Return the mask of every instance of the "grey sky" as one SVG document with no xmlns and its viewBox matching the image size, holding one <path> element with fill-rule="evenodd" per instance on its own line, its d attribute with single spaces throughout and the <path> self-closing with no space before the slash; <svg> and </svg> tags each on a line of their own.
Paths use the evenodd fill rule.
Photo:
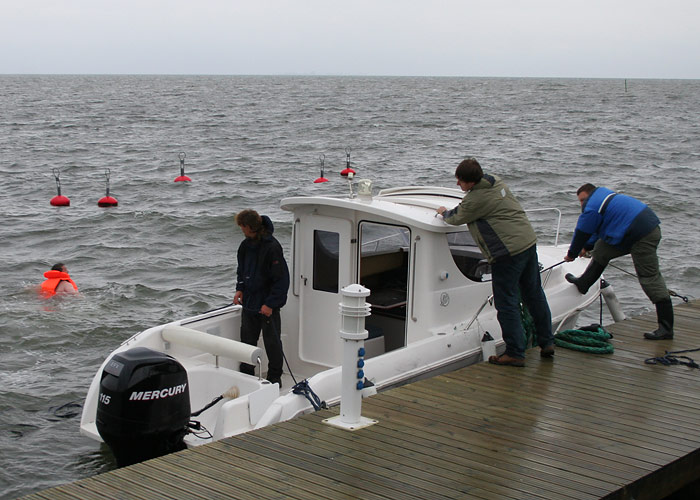
<svg viewBox="0 0 700 500">
<path fill-rule="evenodd" d="M 700 2 L 696 0 L 577 0 L 403 0 L 119 0 L 4 0 L 0 12 L 0 74 L 44 73 L 49 74 L 307 74 L 592 77 L 637 78 L 700 78 Z"/>
</svg>

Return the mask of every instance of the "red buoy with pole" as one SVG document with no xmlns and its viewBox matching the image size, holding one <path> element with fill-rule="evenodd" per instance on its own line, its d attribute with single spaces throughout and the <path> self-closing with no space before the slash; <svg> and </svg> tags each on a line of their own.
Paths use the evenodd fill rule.
<svg viewBox="0 0 700 500">
<path fill-rule="evenodd" d="M 57 187 L 57 195 L 50 200 L 50 204 L 53 206 L 70 206 L 70 200 L 65 196 L 61 195 L 61 189 L 59 175 L 60 177 L 60 170 L 54 167 L 52 170 L 56 181 Z"/>
<path fill-rule="evenodd" d="M 346 177 L 350 176 L 351 179 L 354 176 L 356 172 L 350 167 L 350 150 L 346 148 L 346 168 L 341 171 L 340 174 L 341 176 Z"/>
<path fill-rule="evenodd" d="M 324 177 L 324 172 L 325 156 L 323 153 L 319 158 L 321 164 L 320 171 L 320 177 L 314 180 L 314 183 L 320 183 L 329 182 L 329 180 L 328 179 Z"/>
<path fill-rule="evenodd" d="M 109 186 L 110 170 L 105 168 L 106 184 L 106 195 L 98 200 L 98 207 L 112 207 L 118 205 L 118 201 L 113 197 L 109 193 L 110 189 Z"/>
<path fill-rule="evenodd" d="M 186 154 L 182 151 L 179 155 L 180 163 L 180 176 L 176 177 L 173 182 L 187 182 L 191 181 L 190 177 L 186 176 L 184 172 L 184 166 Z"/>
</svg>

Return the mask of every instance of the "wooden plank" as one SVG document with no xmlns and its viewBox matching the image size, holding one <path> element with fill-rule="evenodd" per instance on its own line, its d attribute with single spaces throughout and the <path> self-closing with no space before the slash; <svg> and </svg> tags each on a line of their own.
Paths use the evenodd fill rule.
<svg viewBox="0 0 700 500">
<path fill-rule="evenodd" d="M 298 489 L 290 485 L 289 477 L 269 467 L 257 467 L 253 473 L 243 467 L 241 461 L 228 460 L 226 455 L 218 456 L 215 460 L 211 460 L 209 455 L 203 454 L 199 457 L 185 456 L 174 457 L 173 462 L 187 468 L 194 479 L 200 478 L 202 484 L 218 491 L 226 498 L 258 498 L 262 499 L 273 498 L 307 499 L 314 498 L 302 489 Z M 198 447 L 197 452 L 201 449 L 206 447 Z"/>
<path fill-rule="evenodd" d="M 378 408 L 373 407 L 372 411 L 363 411 L 368 417 L 380 419 L 385 418 L 396 424 L 399 420 L 403 432 L 410 433 L 428 432 L 433 437 L 437 436 L 457 443 L 463 455 L 469 457 L 465 450 L 471 450 L 472 442 L 465 435 L 470 430 L 464 428 L 458 423 L 459 417 L 454 417 L 455 426 L 441 426 L 429 417 L 415 412 L 410 408 L 401 404 L 395 404 L 391 403 L 380 411 L 373 411 Z M 503 485 L 517 484 L 514 488 L 530 486 L 543 490 L 554 486 L 549 485 L 546 481 L 540 481 L 532 471 L 527 474 L 522 464 L 517 464 L 513 467 L 508 467 L 505 462 L 495 466 L 487 465 L 477 460 L 469 460 L 469 464 L 474 470 L 482 473 L 484 481 L 497 481 Z M 478 444 L 483 447 L 487 446 L 491 439 L 483 426 L 478 437 Z M 494 452 L 508 454 L 510 449 L 507 444 L 500 447 L 494 447 Z M 601 494 L 607 491 L 598 484 L 590 489 L 598 489 L 590 498 L 597 498 L 596 494 Z M 505 433 L 501 436 L 506 442 L 511 434 Z M 522 472 L 524 476 L 514 477 L 514 472 Z M 516 436 L 515 439 L 523 440 L 522 436 Z M 574 497 L 577 493 L 570 492 Z M 552 494 L 544 496 L 552 497 Z"/>
<path fill-rule="evenodd" d="M 295 447 L 300 443 L 306 443 L 313 442 L 314 453 L 320 456 L 329 455 L 333 456 L 335 462 L 350 469 L 361 471 L 368 475 L 376 474 L 382 477 L 400 480 L 406 488 L 415 493 L 424 496 L 432 493 L 444 498 L 459 498 L 464 494 L 461 490 L 463 484 L 453 478 L 438 476 L 432 471 L 428 472 L 415 466 L 414 462 L 396 461 L 394 451 L 386 447 L 382 448 L 378 447 L 369 439 L 365 439 L 365 443 L 359 447 L 351 445 L 351 440 L 346 436 L 330 443 L 324 439 L 325 435 L 340 431 L 336 429 L 325 429 L 311 440 L 309 434 L 303 434 L 285 426 L 273 426 L 266 435 L 267 439 L 279 444 Z"/>
<path fill-rule="evenodd" d="M 367 472 L 345 467 L 336 460 L 340 456 L 340 452 L 320 453 L 316 450 L 310 451 L 312 447 L 307 443 L 298 443 L 291 445 L 273 442 L 267 439 L 267 433 L 247 433 L 235 442 L 236 447 L 242 441 L 257 448 L 259 453 L 264 449 L 278 459 L 303 462 L 316 473 L 329 477 L 343 480 L 363 489 L 367 489 L 391 498 L 421 499 L 425 497 L 412 491 L 405 491 L 405 486 L 402 482 L 378 473 Z"/>
<path fill-rule="evenodd" d="M 474 476 L 482 474 L 478 464 L 485 464 L 494 468 L 485 472 L 481 479 L 474 482 L 474 486 L 490 490 L 501 495 L 513 495 L 516 491 L 511 487 L 505 486 L 509 482 L 500 480 L 498 475 L 493 475 L 494 470 L 501 474 L 504 469 L 510 472 L 517 472 L 517 467 L 512 466 L 513 462 L 502 461 L 497 458 L 490 460 L 486 457 L 478 455 L 472 446 L 467 454 L 453 442 L 451 446 L 425 439 L 419 446 L 410 446 L 416 434 L 401 432 L 409 429 L 399 428 L 396 432 L 402 439 L 385 440 L 377 439 L 379 431 L 391 431 L 388 427 L 384 429 L 381 422 L 372 428 L 372 432 L 364 440 L 354 436 L 334 436 L 323 427 L 314 428 L 312 420 L 306 420 L 302 425 L 298 425 L 295 429 L 280 427 L 277 432 L 290 435 L 300 433 L 305 437 L 312 439 L 315 445 L 331 447 L 337 446 L 337 441 L 341 440 L 359 454 L 369 447 L 376 447 L 376 455 L 367 461 L 374 464 L 378 459 L 398 464 L 411 463 L 413 468 L 430 471 L 428 481 L 438 481 L 442 484 L 455 484 L 456 488 L 467 479 L 473 480 Z M 567 493 L 556 485 L 550 488 L 544 476 L 548 473 L 554 475 L 556 484 L 566 482 L 555 477 L 555 468 L 540 476 L 536 491 L 538 495 L 552 496 L 545 493 L 550 489 L 556 491 L 559 497 Z M 429 453 L 434 449 L 438 449 L 437 453 Z M 575 493 L 571 498 L 578 498 Z M 484 479 L 489 479 L 485 484 Z"/>
<path fill-rule="evenodd" d="M 661 439 L 659 432 L 665 431 L 670 420 L 676 429 L 684 429 L 691 431 L 697 427 L 686 423 L 700 410 L 700 406 L 687 413 L 686 422 L 681 421 L 682 413 L 678 406 L 673 406 L 674 410 L 665 415 L 657 414 L 648 408 L 649 404 L 645 401 L 641 407 L 637 405 L 625 405 L 621 396 L 617 401 L 601 402 L 603 392 L 598 397 L 582 398 L 568 387 L 549 389 L 546 394 L 534 394 L 537 389 L 532 389 L 530 394 L 517 396 L 518 411 L 524 415 L 540 417 L 551 417 L 546 420 L 552 425 L 567 428 L 575 427 L 579 428 L 581 423 L 607 430 L 617 430 L 621 436 L 633 433 L 636 436 L 645 436 L 650 442 L 661 441 L 666 445 L 685 451 L 689 444 L 700 446 L 700 437 L 692 436 L 685 438 L 670 436 Z M 440 390 L 451 397 L 450 405 L 459 405 L 466 411 L 477 408 L 481 414 L 491 414 L 500 398 L 511 399 L 509 391 L 498 386 L 488 392 L 481 390 L 475 381 L 460 381 L 458 386 L 451 387 L 439 379 L 433 379 L 434 388 L 439 394 L 434 394 L 433 390 L 424 385 L 416 385 L 411 388 L 415 399 L 430 404 L 441 404 Z M 459 399 L 465 388 L 470 388 L 467 401 Z M 406 392 L 397 393 L 398 397 L 408 397 Z"/>
<path fill-rule="evenodd" d="M 340 481 L 330 479 L 318 474 L 312 468 L 307 468 L 303 462 L 295 461 L 277 461 L 267 457 L 260 453 L 222 443 L 216 452 L 226 454 L 235 459 L 240 459 L 242 463 L 241 467 L 249 467 L 256 472 L 262 467 L 274 468 L 286 476 L 288 481 L 291 479 L 292 483 L 299 487 L 316 494 L 320 498 L 356 498 L 360 497 L 373 499 L 381 499 L 385 497 Z M 210 453 L 217 443 L 207 447 L 206 453 Z"/>
<path fill-rule="evenodd" d="M 325 484 L 316 477 L 310 472 L 304 470 L 288 468 L 271 460 L 267 461 L 254 454 L 243 452 L 233 455 L 229 451 L 215 449 L 211 446 L 197 448 L 203 453 L 203 467 L 210 468 L 219 468 L 222 473 L 230 475 L 235 474 L 237 484 L 239 479 L 244 478 L 252 482 L 257 480 L 257 490 L 271 489 L 285 493 L 293 489 L 292 497 L 313 499 L 326 498 L 355 498 L 354 496 L 342 491 L 341 483 L 329 483 Z"/>
</svg>

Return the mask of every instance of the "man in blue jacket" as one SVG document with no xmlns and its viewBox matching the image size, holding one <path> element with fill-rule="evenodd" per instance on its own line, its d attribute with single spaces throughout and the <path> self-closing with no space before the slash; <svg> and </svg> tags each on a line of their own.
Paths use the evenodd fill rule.
<svg viewBox="0 0 700 500">
<path fill-rule="evenodd" d="M 671 299 L 658 265 L 657 248 L 661 238 L 660 221 L 654 212 L 644 203 L 630 196 L 619 194 L 607 188 L 588 183 L 578 188 L 577 195 L 582 207 L 573 238 L 565 260 L 571 262 L 584 251 L 592 249 L 592 259 L 584 273 L 578 278 L 568 273 L 565 278 L 577 287 L 581 294 L 585 294 L 592 285 L 599 279 L 610 260 L 623 255 L 630 254 L 642 289 L 656 307 L 658 323 L 658 329 L 644 334 L 645 338 L 653 340 L 672 339 L 674 317 Z"/>
<path fill-rule="evenodd" d="M 243 305 L 241 321 L 241 341 L 250 345 L 257 345 L 261 330 L 268 359 L 267 381 L 281 385 L 283 362 L 280 310 L 285 304 L 290 280 L 288 268 L 281 245 L 272 234 L 275 230 L 268 216 L 260 216 L 255 210 L 244 210 L 236 215 L 236 221 L 245 236 L 238 249 L 237 256 L 238 265 L 236 290 L 233 303 Z M 255 366 L 241 362 L 241 372 L 253 375 Z"/>
</svg>

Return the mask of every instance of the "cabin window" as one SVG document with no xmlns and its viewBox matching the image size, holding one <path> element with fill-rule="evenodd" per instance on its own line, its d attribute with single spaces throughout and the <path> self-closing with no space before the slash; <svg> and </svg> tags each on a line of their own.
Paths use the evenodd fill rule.
<svg viewBox="0 0 700 500">
<path fill-rule="evenodd" d="M 461 231 L 459 232 L 447 233 L 447 240 L 452 257 L 455 263 L 464 276 L 474 281 L 485 281 L 491 279 L 491 268 L 484 256 L 471 235 L 468 231 Z"/>
<path fill-rule="evenodd" d="M 334 293 L 338 293 L 339 289 L 339 247 L 340 237 L 339 233 L 320 230 L 314 230 L 313 279 L 313 288 L 316 290 Z"/>
</svg>

